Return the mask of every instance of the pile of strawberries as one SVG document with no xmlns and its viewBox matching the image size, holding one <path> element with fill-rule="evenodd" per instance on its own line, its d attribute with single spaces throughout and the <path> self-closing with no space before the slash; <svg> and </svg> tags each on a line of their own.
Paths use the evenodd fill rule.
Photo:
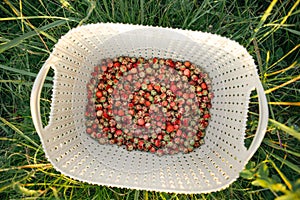
<svg viewBox="0 0 300 200">
<path fill-rule="evenodd" d="M 211 82 L 207 75 L 197 66 L 188 61 L 182 62 L 169 59 L 161 59 L 155 58 L 149 59 L 129 57 L 120 57 L 112 59 L 105 59 L 101 61 L 101 65 L 94 67 L 91 79 L 87 85 L 88 95 L 88 102 L 85 113 L 86 119 L 86 132 L 94 138 L 98 140 L 100 144 L 115 144 L 119 146 L 125 146 L 128 151 L 137 150 L 155 153 L 159 156 L 169 154 L 175 154 L 180 152 L 187 153 L 191 152 L 203 143 L 204 132 L 208 124 L 210 117 L 211 100 L 213 97 L 211 90 Z"/>
</svg>

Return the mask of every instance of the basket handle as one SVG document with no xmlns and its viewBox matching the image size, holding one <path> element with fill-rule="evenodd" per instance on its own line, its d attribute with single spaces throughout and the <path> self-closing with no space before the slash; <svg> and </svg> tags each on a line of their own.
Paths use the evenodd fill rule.
<svg viewBox="0 0 300 200">
<path fill-rule="evenodd" d="M 268 121 L 268 106 L 266 96 L 262 85 L 259 79 L 257 80 L 256 89 L 258 94 L 259 106 L 259 118 L 258 127 L 255 134 L 254 138 L 248 150 L 248 157 L 247 161 L 252 157 L 259 147 L 264 137 L 266 129 L 267 129 Z"/>
<path fill-rule="evenodd" d="M 30 106 L 33 123 L 38 133 L 41 134 L 43 129 L 44 129 L 41 118 L 40 111 L 40 97 L 44 82 L 46 78 L 48 72 L 50 68 L 50 65 L 46 64 L 44 64 L 37 76 L 33 85 L 33 86 L 30 99 Z"/>
</svg>

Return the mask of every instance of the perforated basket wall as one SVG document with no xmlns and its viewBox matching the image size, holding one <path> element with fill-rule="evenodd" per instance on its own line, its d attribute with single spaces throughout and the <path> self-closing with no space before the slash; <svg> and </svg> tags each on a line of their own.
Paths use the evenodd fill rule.
<svg viewBox="0 0 300 200">
<path fill-rule="evenodd" d="M 56 169 L 66 175 L 78 180 L 94 184 L 159 191 L 183 193 L 199 193 L 216 191 L 226 187 L 238 177 L 240 172 L 259 146 L 264 135 L 268 116 L 265 96 L 253 60 L 244 48 L 235 42 L 223 37 L 207 33 L 156 27 L 118 24 L 105 24 L 101 23 L 79 27 L 70 31 L 59 40 L 50 56 L 42 68 L 36 80 L 32 91 L 31 102 L 32 117 L 47 157 Z M 203 68 L 208 73 L 212 80 L 212 86 L 215 97 L 212 102 L 211 120 L 206 132 L 205 144 L 191 153 L 164 156 L 160 157 L 153 154 L 136 151 L 129 152 L 122 148 L 111 145 L 101 145 L 86 134 L 84 113 L 87 100 L 86 84 L 89 80 L 94 67 L 102 58 L 110 58 L 122 55 L 149 58 L 153 57 L 170 58 L 177 60 L 188 60 Z M 245 131 L 250 93 L 255 88 L 259 96 L 259 105 L 260 115 L 258 129 L 249 149 L 244 146 Z M 54 80 L 53 93 L 49 123 L 46 127 L 42 127 L 39 104 L 41 89 L 49 68 L 53 68 L 55 72 Z"/>
</svg>

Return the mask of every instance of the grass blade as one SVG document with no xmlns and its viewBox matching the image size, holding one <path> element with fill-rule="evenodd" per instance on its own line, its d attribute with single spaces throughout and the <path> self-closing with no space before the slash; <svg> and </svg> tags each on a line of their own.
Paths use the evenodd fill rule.
<svg viewBox="0 0 300 200">
<path fill-rule="evenodd" d="M 276 90 L 281 88 L 287 85 L 297 81 L 300 80 L 300 75 L 298 75 L 298 76 L 294 78 L 279 85 L 274 87 L 267 90 L 265 90 L 265 94 L 267 94 L 271 93 Z M 255 96 L 251 96 L 251 98 L 256 98 L 259 96 L 257 95 L 253 95 Z"/>
<path fill-rule="evenodd" d="M 74 18 L 69 18 L 54 16 L 22 16 L 20 17 L 12 17 L 0 18 L 0 21 L 4 21 L 19 20 L 37 19 L 51 19 L 64 20 L 69 21 L 78 22 L 78 20 Z"/>
<path fill-rule="evenodd" d="M 89 6 L 87 10 L 87 14 L 85 18 L 84 18 L 79 22 L 78 26 L 81 26 L 84 22 L 88 20 L 90 16 L 96 7 L 96 1 L 94 0 L 90 0 L 86 2 L 90 3 L 89 4 Z"/>
<path fill-rule="evenodd" d="M 269 89 L 265 91 L 265 94 L 268 94 L 280 88 L 292 83 L 297 81 L 300 80 L 300 75 L 298 75 L 298 76 L 290 80 L 279 85 Z"/>
<path fill-rule="evenodd" d="M 18 73 L 21 75 L 24 75 L 32 77 L 36 77 L 37 75 L 38 74 L 34 73 L 23 70 L 15 68 L 13 68 L 3 65 L 0 64 L 0 68 L 4 69 L 5 70 L 13 72 Z M 53 77 L 46 77 L 46 80 L 51 81 L 53 81 Z"/>
<path fill-rule="evenodd" d="M 261 19 L 257 26 L 254 30 L 254 33 L 250 40 L 251 42 L 255 37 L 256 39 L 256 35 L 261 28 L 262 26 L 265 22 L 268 17 L 271 13 L 273 9 L 273 8 L 276 4 L 278 0 L 273 0 L 266 10 L 261 18 Z"/>
<path fill-rule="evenodd" d="M 299 141 L 300 139 L 300 133 L 293 129 L 275 120 L 271 119 L 269 119 L 269 123 L 270 122 L 278 128 L 292 136 L 298 139 Z"/>
<path fill-rule="evenodd" d="M 292 106 L 300 106 L 300 102 L 268 102 L 268 104 L 273 105 L 277 105 Z"/>
<path fill-rule="evenodd" d="M 0 118 L 0 119 L 4 124 L 8 126 L 12 129 L 22 137 L 26 140 L 33 144 L 34 146 L 39 147 L 39 145 L 31 139 L 31 138 L 24 134 L 24 133 L 11 123 L 5 119 L 1 117 Z"/>
<path fill-rule="evenodd" d="M 134 196 L 134 200 L 139 200 L 140 192 L 139 190 L 135 190 Z"/>
<path fill-rule="evenodd" d="M 260 39 L 261 40 L 266 37 L 272 33 L 276 32 L 276 31 L 286 23 L 287 19 L 291 16 L 293 12 L 297 7 L 300 2 L 300 0 L 297 0 L 290 10 L 287 15 L 285 15 L 279 24 L 275 24 L 277 25 L 275 26 L 269 31 L 263 35 Z"/>
<path fill-rule="evenodd" d="M 2 53 L 7 50 L 18 45 L 23 42 L 23 41 L 32 37 L 39 34 L 35 31 L 30 31 L 26 33 L 6 43 L 0 45 L 0 53 Z M 36 30 L 43 31 L 45 31 L 51 28 L 52 28 L 63 25 L 64 24 L 68 21 L 65 20 L 60 20 L 53 22 L 42 27 Z"/>
<path fill-rule="evenodd" d="M 1 193 L 2 192 L 8 189 L 8 188 L 12 188 L 15 184 L 15 183 L 24 181 L 25 180 L 29 178 L 27 177 L 31 177 L 34 173 L 34 171 L 32 171 L 29 173 L 24 177 L 23 177 L 17 181 L 15 182 L 11 182 L 10 184 L 6 185 L 3 186 L 3 184 L 0 189 L 0 195 Z"/>
<path fill-rule="evenodd" d="M 267 76 L 271 76 L 281 73 L 283 73 L 289 70 L 295 68 L 293 67 L 297 67 L 300 65 L 297 65 L 297 61 L 294 62 L 289 66 L 286 68 L 273 72 L 269 74 L 265 74 L 266 78 Z"/>
<path fill-rule="evenodd" d="M 273 143 L 270 139 L 265 138 L 263 141 L 263 143 L 275 149 L 283 151 L 287 153 L 295 156 L 300 157 L 300 153 L 292 151 L 288 149 L 280 147 L 279 143 L 278 145 Z M 285 144 L 284 146 L 286 146 Z"/>
<path fill-rule="evenodd" d="M 290 29 L 285 27 L 282 29 L 284 29 L 300 37 L 300 31 L 299 31 L 292 29 Z"/>
<path fill-rule="evenodd" d="M 292 190 L 292 185 L 291 183 L 287 178 L 280 170 L 276 165 L 271 159 L 268 159 L 268 160 L 272 165 L 279 175 L 290 190 Z"/>
<path fill-rule="evenodd" d="M 144 191 L 143 194 L 143 196 L 144 200 L 148 200 L 149 199 L 148 195 L 148 191 Z"/>
<path fill-rule="evenodd" d="M 299 174 L 300 174 L 300 167 L 292 163 L 291 162 L 284 159 L 280 157 L 275 154 L 269 153 L 271 156 L 279 161 L 283 164 L 284 164 Z"/>
<path fill-rule="evenodd" d="M 52 168 L 52 165 L 50 164 L 34 164 L 30 165 L 18 166 L 9 167 L 11 168 L 0 169 L 0 172 L 6 172 L 4 171 L 14 170 L 27 169 L 42 168 Z"/>
<path fill-rule="evenodd" d="M 270 66 L 269 69 L 270 69 L 275 66 L 285 58 L 300 47 L 300 44 L 297 45 L 291 50 L 282 57 L 277 61 Z"/>
</svg>

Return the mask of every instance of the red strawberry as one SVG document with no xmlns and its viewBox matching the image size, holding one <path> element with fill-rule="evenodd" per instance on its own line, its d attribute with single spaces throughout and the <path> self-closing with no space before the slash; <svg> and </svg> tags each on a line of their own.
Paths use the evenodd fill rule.
<svg viewBox="0 0 300 200">
<path fill-rule="evenodd" d="M 201 88 L 204 90 L 208 89 L 207 88 L 207 87 L 206 83 L 202 82 L 204 83 L 201 83 Z"/>
<path fill-rule="evenodd" d="M 168 125 L 166 129 L 167 132 L 170 133 L 174 130 L 174 129 L 173 125 Z"/>
<path fill-rule="evenodd" d="M 117 136 L 121 136 L 122 134 L 122 130 L 118 129 L 119 130 L 115 130 L 117 131 L 115 132 Z"/>
<path fill-rule="evenodd" d="M 138 125 L 143 126 L 145 123 L 144 119 L 140 118 L 139 120 L 138 118 Z"/>
<path fill-rule="evenodd" d="M 151 103 L 150 101 L 146 101 L 145 104 L 147 107 L 150 107 Z"/>
<path fill-rule="evenodd" d="M 160 147 L 161 145 L 161 144 L 160 140 L 156 139 L 154 140 L 154 144 L 156 147 Z"/>
<path fill-rule="evenodd" d="M 104 66 L 101 66 L 102 71 L 105 72 L 107 71 L 107 66 L 103 65 Z"/>
<path fill-rule="evenodd" d="M 117 68 L 120 67 L 121 63 L 117 62 L 116 62 L 112 65 Z"/>
<path fill-rule="evenodd" d="M 206 119 L 210 118 L 210 114 L 206 113 L 208 114 L 204 114 L 203 117 L 205 119 Z"/>
<path fill-rule="evenodd" d="M 190 67 L 191 63 L 189 61 L 185 61 L 184 64 L 186 67 Z"/>
<path fill-rule="evenodd" d="M 101 98 L 103 95 L 101 91 L 97 91 L 96 93 L 96 97 L 99 98 Z"/>
</svg>

